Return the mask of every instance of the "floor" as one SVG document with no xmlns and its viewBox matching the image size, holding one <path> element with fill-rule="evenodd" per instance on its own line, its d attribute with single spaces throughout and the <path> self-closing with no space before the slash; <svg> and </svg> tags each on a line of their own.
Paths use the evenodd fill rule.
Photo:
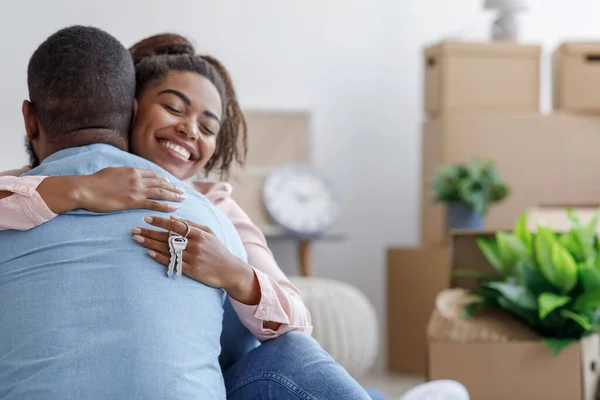
<svg viewBox="0 0 600 400">
<path fill-rule="evenodd" d="M 379 391 L 389 400 L 398 400 L 406 391 L 419 384 L 425 382 L 424 377 L 405 375 L 397 375 L 386 373 L 378 375 L 373 375 L 358 379 L 359 383 L 366 388 L 372 388 Z"/>
</svg>

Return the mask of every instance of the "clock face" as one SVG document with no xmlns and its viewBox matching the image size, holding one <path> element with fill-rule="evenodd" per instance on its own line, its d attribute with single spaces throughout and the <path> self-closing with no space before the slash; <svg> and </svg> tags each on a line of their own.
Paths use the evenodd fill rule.
<svg viewBox="0 0 600 400">
<path fill-rule="evenodd" d="M 267 211 L 276 223 L 289 231 L 304 237 L 313 236 L 321 233 L 331 226 L 337 217 L 338 211 L 338 203 L 331 184 L 321 171 L 312 166 L 303 164 L 292 164 L 280 168 L 271 173 L 265 182 L 264 193 L 264 200 Z"/>
</svg>

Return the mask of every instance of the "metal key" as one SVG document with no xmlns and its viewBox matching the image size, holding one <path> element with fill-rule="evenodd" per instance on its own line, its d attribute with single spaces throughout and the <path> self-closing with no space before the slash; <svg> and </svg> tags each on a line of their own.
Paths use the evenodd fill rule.
<svg viewBox="0 0 600 400">
<path fill-rule="evenodd" d="M 185 249 L 187 245 L 188 241 L 187 239 L 181 236 L 175 236 L 170 238 L 172 244 L 175 252 L 176 258 L 176 271 L 177 277 L 181 277 L 182 273 L 183 259 L 183 254 L 182 254 Z"/>
<path fill-rule="evenodd" d="M 177 262 L 177 255 L 175 251 L 175 247 L 173 243 L 173 239 L 175 239 L 175 236 L 171 235 L 168 240 L 169 244 L 170 256 L 170 260 L 168 268 L 167 275 L 169 278 L 172 276 L 175 266 Z"/>
</svg>

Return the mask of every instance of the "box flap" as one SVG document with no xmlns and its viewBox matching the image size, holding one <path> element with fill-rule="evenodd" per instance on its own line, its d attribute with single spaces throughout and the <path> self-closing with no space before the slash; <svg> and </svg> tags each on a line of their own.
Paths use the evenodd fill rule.
<svg viewBox="0 0 600 400">
<path fill-rule="evenodd" d="M 591 205 L 580 204 L 578 205 L 553 205 L 533 207 L 528 210 L 528 225 L 529 229 L 534 230 L 539 225 L 550 226 L 553 230 L 561 232 L 568 231 L 570 226 L 570 222 L 565 210 L 569 207 L 579 219 L 584 224 L 590 221 L 594 215 L 600 208 L 599 204 Z M 597 233 L 600 237 L 600 226 Z"/>
<path fill-rule="evenodd" d="M 566 42 L 561 44 L 558 49 L 558 52 L 565 54 L 572 55 L 588 55 L 592 56 L 595 55 L 600 56 L 600 41 L 579 41 L 575 42 Z"/>
<path fill-rule="evenodd" d="M 541 45 L 537 44 L 527 44 L 508 42 L 497 41 L 493 42 L 478 42 L 456 41 L 443 41 L 436 44 L 426 47 L 425 52 L 426 57 L 445 56 L 443 57 L 460 55 L 469 56 L 477 55 L 479 57 L 515 57 L 519 58 L 528 57 L 538 58 L 541 54 Z"/>
</svg>

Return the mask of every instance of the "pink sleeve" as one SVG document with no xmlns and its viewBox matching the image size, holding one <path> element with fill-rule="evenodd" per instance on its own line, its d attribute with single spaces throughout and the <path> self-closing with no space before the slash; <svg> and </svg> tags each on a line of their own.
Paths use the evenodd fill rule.
<svg viewBox="0 0 600 400">
<path fill-rule="evenodd" d="M 14 193 L 4 199 L 0 199 L 0 230 L 14 229 L 17 230 L 27 230 L 35 227 L 57 216 L 50 210 L 36 189 L 46 176 L 8 176 L 6 172 L 0 175 L 0 191 L 6 191 Z"/>
<path fill-rule="evenodd" d="M 232 304 L 243 324 L 260 340 L 267 340 L 275 338 L 289 331 L 301 331 L 311 335 L 313 328 L 310 314 L 302 300 L 298 289 L 291 283 L 277 264 L 264 236 L 260 230 L 255 226 L 247 215 L 231 197 L 231 185 L 221 182 L 194 182 L 194 187 L 202 193 L 230 219 L 240 235 L 248 255 L 248 262 L 252 267 L 258 279 L 261 291 L 261 299 L 259 304 L 254 306 L 246 305 L 231 298 Z M 276 331 L 262 327 L 265 320 L 282 324 Z"/>
</svg>

